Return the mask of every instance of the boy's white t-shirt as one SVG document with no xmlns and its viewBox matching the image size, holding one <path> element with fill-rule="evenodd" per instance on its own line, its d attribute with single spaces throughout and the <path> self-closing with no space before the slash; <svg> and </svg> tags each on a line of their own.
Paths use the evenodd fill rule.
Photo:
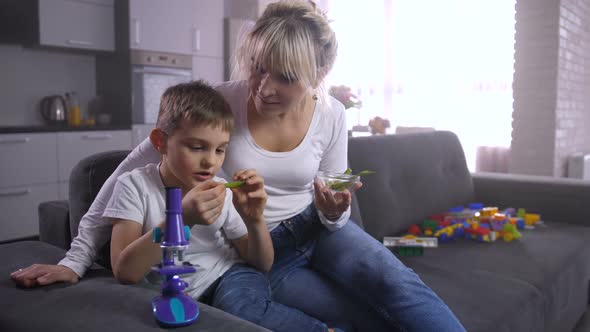
<svg viewBox="0 0 590 332">
<path fill-rule="evenodd" d="M 185 291 L 194 298 L 198 298 L 211 284 L 228 270 L 235 263 L 242 262 L 237 252 L 231 245 L 229 240 L 238 238 L 247 234 L 247 229 L 232 203 L 232 193 L 228 188 L 221 216 L 213 223 L 209 225 L 194 225 L 191 229 L 190 243 L 184 254 L 184 260 L 194 265 L 198 265 L 195 273 L 181 276 L 189 285 Z M 114 218 L 135 221 L 142 225 L 142 234 L 146 233 L 162 222 L 165 217 L 165 188 L 159 173 L 159 168 L 157 164 L 151 164 L 120 175 L 116 183 L 111 197 L 104 211 L 103 217 Z M 214 177 L 214 181 L 225 182 L 222 178 Z"/>
</svg>

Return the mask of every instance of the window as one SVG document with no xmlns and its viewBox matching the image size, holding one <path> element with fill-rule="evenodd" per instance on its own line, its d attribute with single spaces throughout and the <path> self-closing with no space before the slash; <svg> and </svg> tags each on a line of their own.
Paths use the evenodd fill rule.
<svg viewBox="0 0 590 332">
<path fill-rule="evenodd" d="M 347 116 L 348 121 L 366 125 L 371 117 L 380 116 L 389 119 L 393 129 L 397 126 L 433 127 L 439 130 L 450 130 L 457 134 L 464 148 L 469 168 L 474 171 L 477 146 L 510 147 L 512 126 L 512 84 L 514 65 L 515 0 L 503 1 L 475 0 L 418 1 L 414 0 L 369 0 L 360 2 L 331 0 L 327 4 L 328 16 L 331 20 L 339 42 L 338 59 L 326 80 L 327 85 L 349 85 L 364 103 L 361 112 Z"/>
</svg>

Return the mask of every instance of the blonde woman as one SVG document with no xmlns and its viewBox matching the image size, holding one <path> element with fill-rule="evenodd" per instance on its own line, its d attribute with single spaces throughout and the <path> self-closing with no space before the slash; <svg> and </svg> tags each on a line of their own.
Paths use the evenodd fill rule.
<svg viewBox="0 0 590 332">
<path fill-rule="evenodd" d="M 461 324 L 441 299 L 387 249 L 349 220 L 351 193 L 345 192 L 334 195 L 314 179 L 319 171 L 343 172 L 347 166 L 347 135 L 343 105 L 323 92 L 322 82 L 334 64 L 337 51 L 337 41 L 325 15 L 310 1 L 280 1 L 269 5 L 245 39 L 236 56 L 236 80 L 218 85 L 216 89 L 224 95 L 235 115 L 235 129 L 230 140 L 223 168 L 224 174 L 234 174 L 237 169 L 255 169 L 264 179 L 268 197 L 264 215 L 274 246 L 274 263 L 268 275 L 274 300 L 303 312 L 342 330 L 373 331 L 388 331 L 395 329 L 410 331 L 465 331 Z M 91 264 L 95 250 L 103 243 L 94 243 L 88 235 L 86 239 L 76 239 L 60 267 L 48 266 L 63 272 L 66 266 L 79 271 Z M 158 156 L 146 140 L 132 154 L 132 161 L 147 164 Z M 98 232 L 98 222 L 85 217 L 79 226 Z M 65 280 L 77 280 L 77 276 L 66 274 Z M 238 305 L 258 306 L 245 300 Z"/>
</svg>

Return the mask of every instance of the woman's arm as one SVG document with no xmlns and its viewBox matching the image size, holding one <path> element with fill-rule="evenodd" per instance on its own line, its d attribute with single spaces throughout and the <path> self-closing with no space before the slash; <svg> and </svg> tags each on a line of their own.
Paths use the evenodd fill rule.
<svg viewBox="0 0 590 332">
<path fill-rule="evenodd" d="M 150 163 L 155 163 L 159 161 L 161 157 L 155 149 L 148 138 L 147 138 L 134 149 L 130 153 L 121 163 L 105 182 L 93 202 L 88 211 L 81 219 L 79 225 L 78 234 L 74 239 L 65 257 L 58 264 L 68 267 L 81 277 L 89 266 L 91 266 L 99 250 L 108 240 L 111 233 L 111 224 L 103 221 L 102 216 L 108 202 L 112 194 L 117 179 L 121 174 L 146 165 Z"/>
<path fill-rule="evenodd" d="M 119 282 L 127 284 L 140 282 L 149 271 L 151 267 L 161 262 L 162 254 L 159 243 L 154 243 L 152 239 L 152 230 L 142 235 L 142 225 L 134 221 L 119 219 L 112 219 L 113 224 L 111 242 L 111 263 L 114 275 Z M 159 227 L 164 227 L 162 223 Z"/>
<path fill-rule="evenodd" d="M 346 125 L 344 108 L 342 104 L 330 97 L 331 104 L 329 112 L 326 116 L 330 116 L 332 132 L 326 131 L 330 135 L 330 140 L 325 150 L 319 167 L 319 171 L 330 172 L 344 172 L 347 167 L 348 145 L 348 135 Z M 334 231 L 344 226 L 348 220 L 350 216 L 351 193 L 346 190 L 333 195 L 330 189 L 321 185 L 318 181 L 314 181 L 314 191 L 315 203 L 320 219 L 323 225 L 330 230 Z"/>
<path fill-rule="evenodd" d="M 123 173 L 148 164 L 160 161 L 160 156 L 149 140 L 147 138 L 129 154 L 106 181 L 87 212 L 80 220 L 78 234 L 73 240 L 71 246 L 66 255 L 57 265 L 35 264 L 12 273 L 11 278 L 18 284 L 25 287 L 31 287 L 52 284 L 58 282 L 67 282 L 74 283 L 83 276 L 87 268 L 92 265 L 100 248 L 107 242 L 111 234 L 112 224 L 103 221 L 102 216 L 107 203 L 111 197 L 117 177 Z"/>
</svg>

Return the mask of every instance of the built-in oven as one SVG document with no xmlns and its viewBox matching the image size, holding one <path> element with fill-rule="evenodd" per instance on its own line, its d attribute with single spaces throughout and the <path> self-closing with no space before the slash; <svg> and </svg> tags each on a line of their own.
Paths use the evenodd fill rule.
<svg viewBox="0 0 590 332">
<path fill-rule="evenodd" d="M 155 124 L 158 116 L 160 100 L 162 94 L 170 86 L 191 81 L 192 79 L 192 57 L 189 55 L 184 55 L 168 53 L 131 50 L 132 86 L 132 100 L 133 118 L 132 120 L 134 124 Z"/>
</svg>

